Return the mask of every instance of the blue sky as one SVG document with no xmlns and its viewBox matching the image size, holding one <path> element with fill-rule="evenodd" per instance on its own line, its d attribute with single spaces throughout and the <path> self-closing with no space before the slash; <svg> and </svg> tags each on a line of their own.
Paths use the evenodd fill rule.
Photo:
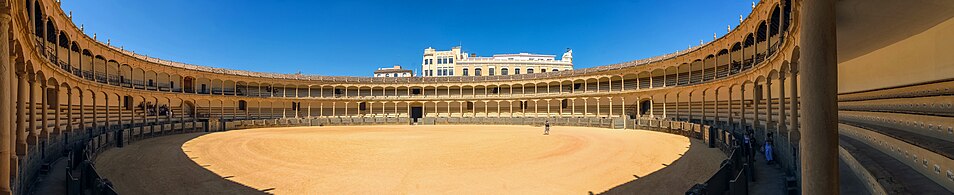
<svg viewBox="0 0 954 195">
<path fill-rule="evenodd" d="M 200 65 L 265 72 L 293 73 L 300 71 L 307 74 L 359 76 L 369 76 L 375 68 L 399 64 L 419 72 L 423 50 L 429 46 L 443 51 L 461 43 L 465 51 L 483 56 L 501 53 L 525 52 L 560 55 L 567 48 L 574 49 L 574 64 L 577 69 L 629 61 L 669 53 L 699 44 L 700 40 L 711 41 L 714 33 L 725 34 L 727 25 L 737 26 L 739 16 L 750 13 L 752 1 L 728 0 L 701 0 L 679 1 L 645 0 L 608 1 L 561 0 L 539 1 L 509 0 L 378 1 L 364 0 L 332 1 L 297 1 L 279 0 L 257 1 L 233 0 L 114 0 L 84 1 L 66 0 L 62 4 L 64 10 L 73 11 L 74 23 L 85 25 L 86 34 L 97 34 L 100 40 L 110 39 L 113 45 L 120 45 L 135 52 L 165 59 Z"/>
</svg>

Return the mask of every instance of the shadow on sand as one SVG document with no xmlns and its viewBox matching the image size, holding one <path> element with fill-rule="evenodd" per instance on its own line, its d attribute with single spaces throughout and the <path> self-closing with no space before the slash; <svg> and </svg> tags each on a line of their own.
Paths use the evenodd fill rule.
<svg viewBox="0 0 954 195">
<path fill-rule="evenodd" d="M 634 175 L 634 180 L 624 183 L 599 194 L 682 194 L 695 184 L 705 182 L 718 169 L 722 159 L 725 159 L 725 155 L 716 148 L 708 148 L 701 140 L 690 139 L 690 145 L 689 150 L 678 159 L 670 164 L 662 164 L 666 167 L 646 176 Z"/>
<path fill-rule="evenodd" d="M 116 189 L 120 194 L 267 194 L 275 188 L 257 189 L 227 179 L 235 176 L 219 176 L 205 168 L 214 165 L 200 165 L 191 160 L 182 146 L 185 142 L 208 133 L 191 133 L 189 134 L 171 135 L 143 140 L 123 148 L 114 148 L 99 156 L 97 160 L 97 167 L 106 178 L 113 182 Z"/>
</svg>

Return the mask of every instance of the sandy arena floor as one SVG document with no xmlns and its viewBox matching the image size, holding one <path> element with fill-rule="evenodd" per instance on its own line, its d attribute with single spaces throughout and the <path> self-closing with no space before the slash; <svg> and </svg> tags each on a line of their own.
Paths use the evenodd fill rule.
<svg viewBox="0 0 954 195">
<path fill-rule="evenodd" d="M 541 127 L 519 126 L 351 126 L 347 127 L 304 127 L 239 130 L 206 134 L 200 133 L 167 136 L 140 141 L 126 147 L 109 150 L 99 156 L 96 166 L 103 176 L 112 181 L 121 194 L 259 194 L 263 192 L 282 194 L 578 194 L 607 192 L 613 194 L 681 194 L 695 183 L 705 181 L 717 168 L 724 155 L 716 149 L 706 148 L 702 142 L 675 135 L 656 132 L 577 127 L 553 127 L 550 136 L 543 136 Z"/>
</svg>

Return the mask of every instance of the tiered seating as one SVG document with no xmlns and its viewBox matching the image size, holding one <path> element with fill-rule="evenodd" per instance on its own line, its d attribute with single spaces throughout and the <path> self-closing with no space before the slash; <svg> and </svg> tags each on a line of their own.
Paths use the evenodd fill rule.
<svg viewBox="0 0 954 195">
<path fill-rule="evenodd" d="M 941 82 L 839 95 L 839 110 L 841 142 L 850 155 L 859 159 L 874 159 L 860 163 L 871 176 L 877 179 L 866 178 L 878 182 L 882 188 L 874 191 L 885 191 L 889 193 L 930 194 L 944 194 L 954 191 L 954 119 L 951 108 L 954 92 L 950 88 L 954 85 L 954 81 Z M 856 170 L 856 175 L 867 177 L 864 173 Z"/>
</svg>

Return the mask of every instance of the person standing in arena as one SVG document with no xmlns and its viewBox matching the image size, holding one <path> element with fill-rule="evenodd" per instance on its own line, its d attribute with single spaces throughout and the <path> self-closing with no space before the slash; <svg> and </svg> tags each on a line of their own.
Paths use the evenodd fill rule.
<svg viewBox="0 0 954 195">
<path fill-rule="evenodd" d="M 545 130 L 544 135 L 549 135 L 550 124 L 548 120 L 546 120 L 545 123 Z"/>
</svg>

